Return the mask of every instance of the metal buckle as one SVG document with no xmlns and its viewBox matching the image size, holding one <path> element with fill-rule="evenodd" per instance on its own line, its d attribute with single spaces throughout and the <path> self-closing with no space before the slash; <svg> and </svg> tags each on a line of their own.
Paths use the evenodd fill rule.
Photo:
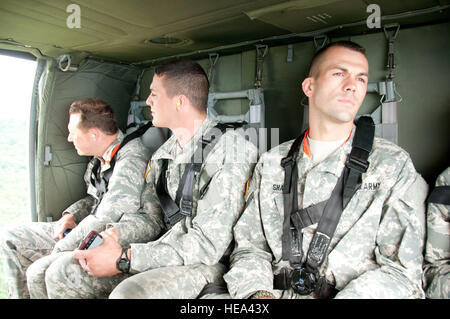
<svg viewBox="0 0 450 319">
<path fill-rule="evenodd" d="M 293 270 L 290 281 L 292 289 L 297 293 L 301 295 L 308 295 L 314 292 L 317 284 L 317 278 L 315 273 L 308 271 L 303 267 Z"/>
</svg>

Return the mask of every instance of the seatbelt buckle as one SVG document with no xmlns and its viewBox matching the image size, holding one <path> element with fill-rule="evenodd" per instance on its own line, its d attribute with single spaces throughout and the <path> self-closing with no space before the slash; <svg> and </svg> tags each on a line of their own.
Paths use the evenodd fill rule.
<svg viewBox="0 0 450 319">
<path fill-rule="evenodd" d="M 363 161 L 351 156 L 350 155 L 345 165 L 349 168 L 352 169 L 354 169 L 361 173 L 365 173 L 366 172 L 368 168 L 370 163 L 367 161 Z"/>
</svg>

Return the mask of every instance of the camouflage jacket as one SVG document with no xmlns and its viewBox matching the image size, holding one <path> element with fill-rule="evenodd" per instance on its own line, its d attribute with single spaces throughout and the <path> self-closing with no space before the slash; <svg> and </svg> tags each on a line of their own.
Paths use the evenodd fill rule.
<svg viewBox="0 0 450 319">
<path fill-rule="evenodd" d="M 182 150 L 174 134 L 153 154 L 147 175 L 145 189 L 143 193 L 141 210 L 147 213 L 152 221 L 148 226 L 148 244 L 131 244 L 131 272 L 141 272 L 155 268 L 178 265 L 189 265 L 202 263 L 209 265 L 216 264 L 226 252 L 232 241 L 232 229 L 241 212 L 244 205 L 244 195 L 247 181 L 250 177 L 257 159 L 257 152 L 256 147 L 234 131 L 226 132 L 220 139 L 203 162 L 201 171 L 197 177 L 193 193 L 193 204 L 192 216 L 185 218 L 166 231 L 163 215 L 156 193 L 156 185 L 161 169 L 162 159 L 168 159 L 168 167 L 166 174 L 168 191 L 171 198 L 175 199 L 178 186 L 186 165 L 190 160 L 201 136 L 214 126 L 216 122 L 207 117 L 188 144 Z"/>
<path fill-rule="evenodd" d="M 450 276 L 450 205 L 439 204 L 435 203 L 429 203 L 427 208 L 427 239 L 425 247 L 424 282 L 424 286 L 426 290 L 427 297 L 432 298 L 450 298 L 449 292 Z M 436 186 L 446 186 L 450 185 L 450 167 L 439 175 L 436 181 Z"/>
<path fill-rule="evenodd" d="M 140 202 L 140 197 L 144 183 L 143 173 L 145 172 L 147 162 L 150 156 L 149 151 L 142 143 L 139 137 L 127 143 L 119 150 L 115 156 L 115 163 L 114 170 L 110 178 L 107 191 L 103 196 L 98 206 L 93 214 L 90 214 L 97 200 L 97 190 L 91 181 L 91 176 L 95 158 L 89 162 L 84 177 L 87 187 L 87 196 L 74 203 L 65 210 L 63 214 L 67 212 L 71 213 L 74 217 L 77 225 L 65 238 L 57 242 L 54 252 L 76 249 L 81 240 L 92 230 L 99 231 L 103 231 L 107 225 L 115 226 L 116 223 L 135 223 L 142 220 L 146 220 L 146 216 L 138 213 Z M 109 167 L 112 152 L 115 147 L 122 142 L 124 137 L 123 133 L 119 131 L 117 138 L 108 148 L 102 157 L 105 163 L 101 168 L 101 177 Z M 123 232 L 120 239 L 123 244 L 128 243 L 127 233 Z"/>
<path fill-rule="evenodd" d="M 339 292 L 337 298 L 411 298 L 423 297 L 421 286 L 422 253 L 424 238 L 424 202 L 427 191 L 427 184 L 415 170 L 408 154 L 399 147 L 383 139 L 375 138 L 373 149 L 369 158 L 370 165 L 366 173 L 362 175 L 362 184 L 344 210 L 328 250 L 329 254 L 319 271 Z M 283 267 L 290 267 L 289 261 L 282 260 L 282 231 L 284 211 L 282 188 L 284 180 L 284 171 L 280 164 L 282 158 L 286 156 L 293 142 L 288 141 L 262 155 L 256 166 L 246 199 L 246 207 L 234 230 L 236 245 L 231 257 L 231 269 L 224 277 L 232 298 L 247 298 L 259 290 L 269 291 L 279 298 L 301 298 L 291 290 L 274 290 L 273 285 L 274 274 L 278 274 Z M 349 140 L 321 162 L 314 165 L 307 154 L 304 139 L 297 158 L 298 174 L 298 208 L 304 208 L 328 199 L 342 172 L 354 137 L 355 126 Z M 316 223 L 303 229 L 303 261 L 318 223 Z"/>
</svg>

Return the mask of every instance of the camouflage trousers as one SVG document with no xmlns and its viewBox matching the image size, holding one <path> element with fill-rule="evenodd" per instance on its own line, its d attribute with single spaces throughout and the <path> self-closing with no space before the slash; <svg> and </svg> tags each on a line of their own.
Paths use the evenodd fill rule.
<svg viewBox="0 0 450 319">
<path fill-rule="evenodd" d="M 35 222 L 29 224 L 5 227 L 0 234 L 0 253 L 3 263 L 5 279 L 8 289 L 8 298 L 29 298 L 30 294 L 27 285 L 27 280 L 26 273 L 30 265 L 37 260 L 51 253 L 56 243 L 56 239 L 53 238 L 53 231 L 54 223 Z"/>
<path fill-rule="evenodd" d="M 424 286 L 426 293 L 426 298 L 437 299 L 450 299 L 450 265 L 448 261 L 443 261 L 440 265 L 436 266 L 426 265 L 429 267 L 425 267 L 423 280 Z"/>
<path fill-rule="evenodd" d="M 226 271 L 226 267 L 219 263 L 211 266 L 200 264 L 185 266 L 173 266 L 154 269 L 132 276 L 121 283 L 114 289 L 109 298 L 114 299 L 195 299 L 206 285 L 211 282 L 223 283 L 223 276 Z"/>
<path fill-rule="evenodd" d="M 34 263 L 29 269 L 27 273 L 28 285 L 32 298 L 69 299 L 78 299 L 82 298 L 91 299 L 107 299 L 110 293 L 118 284 L 130 275 L 121 274 L 111 277 L 99 278 L 88 275 L 80 266 L 78 260 L 73 258 L 73 250 L 66 252 L 60 252 L 43 258 Z"/>
<path fill-rule="evenodd" d="M 212 266 L 201 265 L 166 267 L 155 269 L 134 275 L 128 274 L 121 274 L 111 277 L 99 278 L 88 275 L 80 266 L 77 260 L 73 259 L 72 252 L 63 252 L 56 260 L 52 261 L 45 274 L 45 288 L 49 298 L 72 298 L 77 299 L 110 298 L 143 299 L 150 298 L 154 299 L 179 298 L 195 298 L 207 283 L 213 281 L 217 282 L 223 280 L 222 277 L 226 270 L 225 266 L 219 264 Z"/>
</svg>

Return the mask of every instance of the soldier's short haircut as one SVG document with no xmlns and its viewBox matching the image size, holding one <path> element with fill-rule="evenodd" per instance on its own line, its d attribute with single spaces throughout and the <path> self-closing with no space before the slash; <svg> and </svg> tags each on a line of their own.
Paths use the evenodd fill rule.
<svg viewBox="0 0 450 319">
<path fill-rule="evenodd" d="M 117 133 L 118 129 L 116 120 L 113 109 L 105 102 L 98 98 L 84 98 L 74 101 L 71 105 L 69 110 L 69 114 L 80 114 L 80 120 L 79 127 L 83 129 L 98 128 L 107 135 L 111 135 Z"/>
<path fill-rule="evenodd" d="M 352 41 L 346 40 L 341 40 L 343 41 L 338 41 L 330 43 L 329 43 L 317 51 L 312 58 L 309 70 L 309 76 L 317 76 L 320 63 L 320 59 L 324 54 L 326 51 L 333 47 L 341 47 L 349 49 L 360 53 L 366 56 L 366 52 L 365 48 L 356 43 Z"/>
<path fill-rule="evenodd" d="M 167 95 L 170 97 L 180 94 L 184 94 L 195 108 L 202 112 L 206 112 L 209 89 L 209 83 L 207 75 L 201 66 L 196 62 L 189 60 L 172 60 L 174 61 L 169 61 L 160 65 L 155 68 L 155 74 L 159 77 L 163 77 L 164 82 Z"/>
</svg>

